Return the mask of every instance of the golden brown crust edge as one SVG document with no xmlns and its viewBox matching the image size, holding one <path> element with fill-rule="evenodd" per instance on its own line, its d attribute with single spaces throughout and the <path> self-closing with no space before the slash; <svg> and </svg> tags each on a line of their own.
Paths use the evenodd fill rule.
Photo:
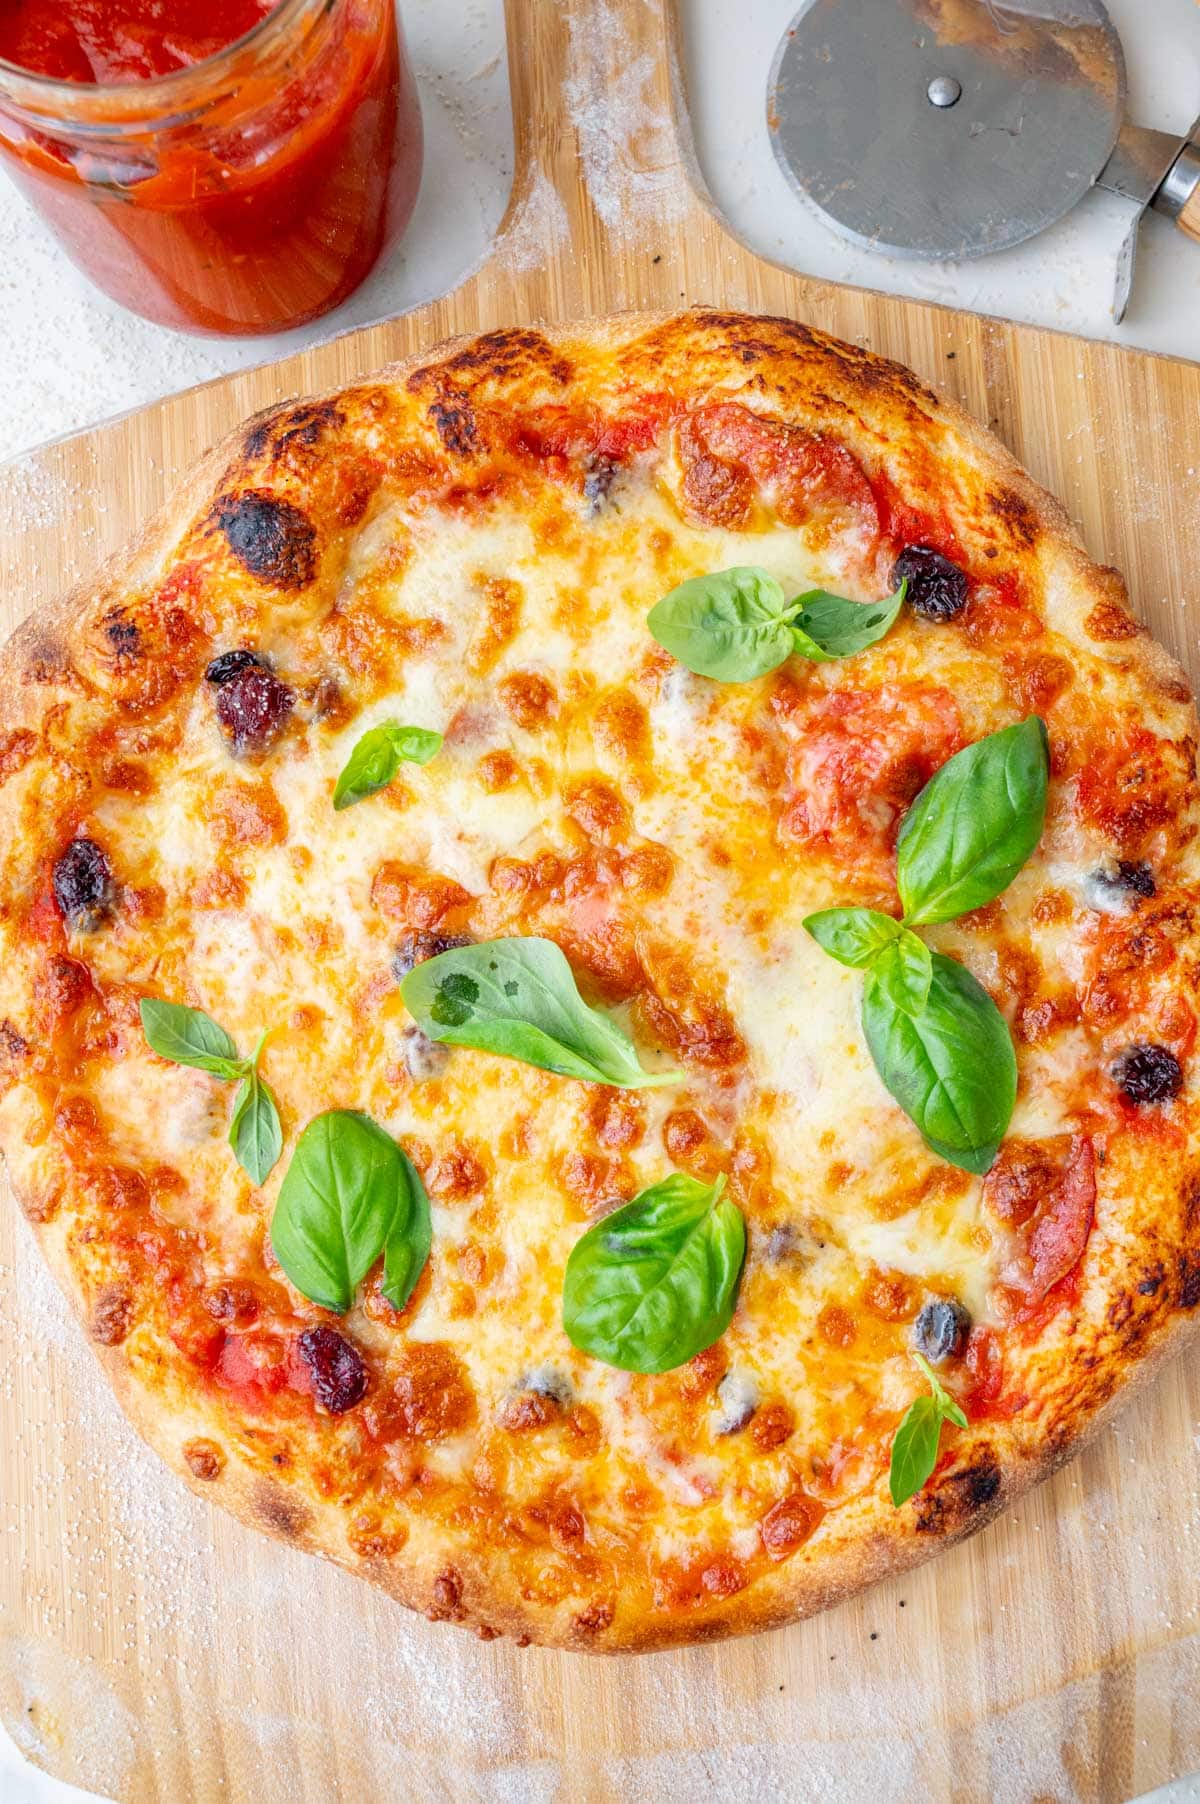
<svg viewBox="0 0 1200 1804">
<path fill-rule="evenodd" d="M 1134 1363 L 1119 1364 L 1112 1392 L 1089 1415 L 1078 1417 L 1072 1434 L 1030 1455 L 998 1424 L 988 1424 L 988 1481 L 975 1496 L 961 1489 L 934 1527 L 923 1531 L 901 1516 L 833 1551 L 801 1549 L 766 1593 L 760 1586 L 680 1619 L 623 1626 L 619 1638 L 581 1634 L 567 1611 L 537 1610 L 500 1591 L 494 1571 L 473 1571 L 456 1551 L 456 1585 L 448 1589 L 436 1562 L 357 1558 L 346 1551 L 339 1510 L 308 1495 L 296 1498 L 284 1481 L 266 1481 L 226 1438 L 227 1465 L 215 1482 L 199 1481 L 181 1454 L 189 1433 L 204 1429 L 203 1408 L 193 1408 L 190 1428 L 133 1378 L 121 1348 L 94 1348 L 120 1402 L 135 1428 L 197 1495 L 218 1502 L 246 1525 L 329 1560 L 379 1586 L 405 1605 L 437 1619 L 458 1621 L 489 1638 L 498 1633 L 578 1652 L 634 1652 L 777 1627 L 829 1608 L 883 1578 L 906 1571 L 980 1529 L 1075 1456 L 1200 1328 L 1200 1313 L 1176 1309 L 1145 1336 Z M 981 461 L 1018 496 L 1071 567 L 1079 603 L 1112 600 L 1117 577 L 1092 563 L 1062 506 L 1031 479 L 1003 444 L 954 402 L 935 396 L 900 367 L 803 327 L 804 345 L 791 341 L 794 324 L 705 311 L 679 315 L 636 313 L 537 329 L 552 346 L 585 336 L 589 343 L 620 343 L 652 330 L 741 323 L 769 340 L 774 327 L 787 327 L 790 337 L 775 346 L 776 354 L 830 356 L 841 366 L 849 349 L 853 363 L 919 397 L 922 412 L 966 442 Z M 5 726 L 24 726 L 40 718 L 42 696 L 24 680 L 31 652 L 71 633 L 84 614 L 164 562 L 244 446 L 247 430 L 284 412 L 295 402 L 281 402 L 240 423 L 195 466 L 133 541 L 110 557 L 96 574 L 27 619 L 0 651 Z M 1186 683 L 1179 665 L 1144 632 L 1124 649 L 1154 689 Z M 477 341 L 465 334 L 391 364 L 370 376 L 371 383 L 394 383 L 418 370 L 444 365 Z M 32 1222 L 48 1262 L 84 1322 L 84 1303 L 53 1223 Z M 311 399 L 329 400 L 346 391 L 334 387 Z"/>
</svg>

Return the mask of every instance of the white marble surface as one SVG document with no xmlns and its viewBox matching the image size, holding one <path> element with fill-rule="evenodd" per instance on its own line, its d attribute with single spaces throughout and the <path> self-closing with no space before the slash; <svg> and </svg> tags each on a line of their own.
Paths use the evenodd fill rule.
<svg viewBox="0 0 1200 1804">
<path fill-rule="evenodd" d="M 0 455 L 9 455 L 206 378 L 274 357 L 349 327 L 404 310 L 444 290 L 482 256 L 502 213 L 511 177 L 511 139 L 500 0 L 404 0 L 403 9 L 420 83 L 427 131 L 426 174 L 416 215 L 402 246 L 339 313 L 303 332 L 238 343 L 186 338 L 135 320 L 98 296 L 70 267 L 16 192 L 0 177 Z M 1119 334 L 1107 316 L 1114 260 L 1124 227 L 1121 205 L 1098 193 L 1038 240 L 996 258 L 954 267 L 890 260 L 846 244 L 801 205 L 775 165 L 764 125 L 766 69 L 797 0 L 680 0 L 687 80 L 700 161 L 717 202 L 750 245 L 806 272 L 1003 315 L 1200 359 L 1200 250 L 1156 218 L 1147 223 L 1134 307 Z M 1123 34 L 1129 66 L 1131 114 L 1142 122 L 1183 130 L 1200 111 L 1200 11 L 1195 0 L 1109 0 L 1110 12 Z M 78 1804 L 84 1795 L 24 1766 L 0 1729 L 0 1804 Z M 1171 1789 L 1173 1804 L 1200 1804 L 1200 1783 L 1187 1779 Z"/>
</svg>

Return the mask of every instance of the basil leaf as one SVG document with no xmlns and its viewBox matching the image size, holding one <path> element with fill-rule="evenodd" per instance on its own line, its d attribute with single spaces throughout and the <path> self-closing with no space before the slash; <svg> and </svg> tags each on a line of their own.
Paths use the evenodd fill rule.
<svg viewBox="0 0 1200 1804">
<path fill-rule="evenodd" d="M 981 1175 L 990 1169 L 1010 1121 L 1016 1097 L 1017 1067 L 1009 1030 L 987 991 L 958 962 L 933 952 L 928 999 L 920 1010 L 911 1010 L 898 1001 L 895 987 L 870 970 L 864 989 L 862 1015 L 865 1034 L 877 1070 L 889 1092 L 922 1133 L 931 1150 L 959 1168 Z"/>
<path fill-rule="evenodd" d="M 949 1420 L 962 1429 L 966 1429 L 969 1425 L 967 1417 L 955 1398 L 947 1391 L 927 1359 L 919 1353 L 914 1351 L 911 1356 L 923 1373 L 930 1385 L 932 1396 L 943 1418 Z"/>
<path fill-rule="evenodd" d="M 907 593 L 907 579 L 903 579 L 897 591 L 884 601 L 872 604 L 858 603 L 823 590 L 810 591 L 798 597 L 800 611 L 793 626 L 796 653 L 817 662 L 853 656 L 883 638 L 897 619 Z"/>
<path fill-rule="evenodd" d="M 889 1479 L 889 1489 L 893 1504 L 898 1507 L 921 1490 L 936 1466 L 942 1419 L 934 1399 L 929 1396 L 919 1396 L 908 1408 L 897 1429 L 892 1445 Z"/>
<path fill-rule="evenodd" d="M 932 982 L 932 954 L 922 940 L 905 928 L 880 952 L 871 968 L 871 974 L 876 985 L 893 1008 L 915 1015 L 926 1009 Z"/>
<path fill-rule="evenodd" d="M 269 1087 L 254 1068 L 241 1080 L 235 1096 L 229 1134 L 229 1140 L 239 1164 L 256 1186 L 263 1184 L 281 1155 L 283 1144 L 282 1128 L 275 1099 Z"/>
<path fill-rule="evenodd" d="M 895 940 L 902 932 L 901 924 L 893 918 L 869 909 L 848 907 L 825 910 L 806 917 L 802 924 L 806 930 L 829 955 L 845 965 L 858 968 L 870 965 L 883 948 Z"/>
<path fill-rule="evenodd" d="M 897 843 L 897 881 L 907 924 L 929 924 L 950 920 L 995 898 L 1006 888 L 1034 850 L 1043 832 L 1049 771 L 1047 734 L 1043 721 L 1032 716 L 1021 723 L 992 733 L 952 757 L 921 791 L 905 819 Z"/>
<path fill-rule="evenodd" d="M 950 1420 L 963 1429 L 968 1427 L 967 1417 L 958 1404 L 943 1387 L 930 1366 L 919 1354 L 913 1354 L 931 1385 L 933 1394 L 916 1398 L 905 1413 L 893 1439 L 889 1477 L 889 1489 L 893 1504 L 898 1507 L 922 1489 L 936 1466 L 943 1421 Z"/>
<path fill-rule="evenodd" d="M 138 1002 L 144 1037 L 155 1052 L 174 1063 L 199 1069 L 229 1082 L 241 1076 L 249 1069 L 249 1062 L 239 1058 L 235 1043 L 225 1030 L 203 1011 L 155 998 L 144 997 Z"/>
<path fill-rule="evenodd" d="M 429 1205 L 419 1178 L 404 1152 L 386 1131 L 365 1114 L 335 1109 L 313 1118 L 300 1136 L 279 1192 L 270 1230 L 272 1249 L 287 1277 L 311 1301 L 340 1314 L 350 1308 L 357 1287 L 381 1253 L 385 1253 L 385 1290 L 407 1298 L 429 1252 Z"/>
<path fill-rule="evenodd" d="M 651 609 L 647 624 L 654 639 L 692 672 L 726 682 L 743 682 L 764 675 L 783 663 L 795 649 L 789 622 L 797 607 L 788 607 L 782 587 L 767 571 L 756 567 L 737 567 L 689 579 L 670 592 Z"/>
<path fill-rule="evenodd" d="M 579 995 L 571 969 L 560 948 L 548 939 L 513 937 L 450 950 L 416 966 L 401 983 L 401 996 L 418 1025 L 433 1040 L 496 1053 L 578 1080 L 628 1088 L 655 1087 L 682 1081 L 681 1072 L 644 1072 L 632 1042 L 608 1016 L 588 1006 Z"/>
<path fill-rule="evenodd" d="M 398 1311 L 405 1307 L 427 1262 L 431 1248 L 432 1230 L 430 1205 L 421 1177 L 403 1149 L 399 1149 L 406 1181 L 401 1187 L 400 1203 L 384 1246 L 384 1274 L 381 1289 L 386 1300 Z"/>
<path fill-rule="evenodd" d="M 385 788 L 394 778 L 402 761 L 427 764 L 440 749 L 443 742 L 442 735 L 429 730 L 387 721 L 363 734 L 354 746 L 349 759 L 338 778 L 333 797 L 333 806 L 338 812 Z"/>
<path fill-rule="evenodd" d="M 567 1262 L 563 1295 L 563 1326 L 575 1347 L 621 1370 L 657 1374 L 684 1364 L 719 1338 L 732 1318 L 746 1244 L 744 1221 L 738 1209 L 723 1196 L 724 1177 L 711 1186 L 677 1172 L 591 1227 L 575 1245 Z"/>
</svg>

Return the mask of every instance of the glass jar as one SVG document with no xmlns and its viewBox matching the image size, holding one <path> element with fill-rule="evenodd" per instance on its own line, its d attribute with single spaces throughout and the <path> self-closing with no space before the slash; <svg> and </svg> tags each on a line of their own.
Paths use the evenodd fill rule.
<svg viewBox="0 0 1200 1804">
<path fill-rule="evenodd" d="M 82 271 L 117 301 L 159 324 L 202 333 L 243 335 L 280 330 L 319 317 L 348 297 L 407 223 L 416 199 L 423 159 L 420 106 L 392 0 L 281 0 L 253 30 L 212 57 L 153 79 L 109 85 L 51 79 L 0 61 L 0 158 Z"/>
</svg>

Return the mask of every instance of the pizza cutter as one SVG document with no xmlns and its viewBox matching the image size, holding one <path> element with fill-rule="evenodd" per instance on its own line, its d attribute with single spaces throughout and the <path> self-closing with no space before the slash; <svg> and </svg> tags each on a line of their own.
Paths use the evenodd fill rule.
<svg viewBox="0 0 1200 1804">
<path fill-rule="evenodd" d="M 1071 209 L 1094 184 L 1129 201 L 1133 215 L 1118 261 L 1112 312 L 1119 323 L 1129 303 L 1140 222 L 1150 207 L 1200 241 L 1200 119 L 1185 137 L 1125 122 L 1126 80 L 1121 42 L 1100 0 L 807 0 L 784 35 L 772 67 L 767 112 L 774 151 L 787 177 L 840 232 L 859 243 L 896 255 L 955 261 L 1003 250 L 1035 235 Z"/>
</svg>

